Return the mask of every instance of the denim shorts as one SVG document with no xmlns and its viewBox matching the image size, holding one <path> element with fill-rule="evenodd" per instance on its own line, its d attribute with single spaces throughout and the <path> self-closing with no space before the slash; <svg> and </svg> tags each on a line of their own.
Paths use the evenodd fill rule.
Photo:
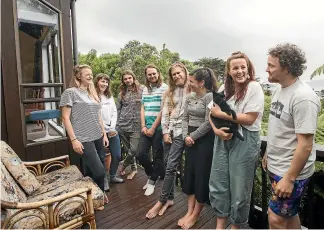
<svg viewBox="0 0 324 230">
<path fill-rule="evenodd" d="M 302 180 L 296 180 L 294 183 L 294 187 L 291 196 L 287 198 L 281 198 L 277 196 L 274 193 L 277 183 L 283 178 L 270 172 L 268 172 L 271 183 L 271 186 L 272 196 L 270 200 L 269 205 L 270 209 L 276 214 L 280 216 L 287 217 L 291 217 L 297 215 L 299 210 L 301 199 L 308 184 L 310 180 L 310 178 L 309 178 Z"/>
</svg>

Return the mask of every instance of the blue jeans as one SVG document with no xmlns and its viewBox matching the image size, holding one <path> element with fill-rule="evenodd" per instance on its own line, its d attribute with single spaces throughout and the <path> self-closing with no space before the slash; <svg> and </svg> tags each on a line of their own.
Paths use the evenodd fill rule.
<svg viewBox="0 0 324 230">
<path fill-rule="evenodd" d="M 121 158 L 121 152 L 120 139 L 118 133 L 117 135 L 110 138 L 108 136 L 109 143 L 109 147 L 111 155 L 110 172 L 109 170 L 110 176 L 111 178 L 115 177 L 118 168 L 119 162 Z"/>
</svg>

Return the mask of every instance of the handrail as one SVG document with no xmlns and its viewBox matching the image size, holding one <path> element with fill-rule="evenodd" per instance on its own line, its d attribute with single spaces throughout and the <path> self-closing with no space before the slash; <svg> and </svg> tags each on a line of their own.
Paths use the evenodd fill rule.
<svg viewBox="0 0 324 230">
<path fill-rule="evenodd" d="M 261 212 L 261 215 L 258 214 L 258 220 L 262 219 L 260 222 L 262 226 L 258 226 L 258 224 L 252 224 L 259 227 L 264 229 L 268 228 L 268 221 L 267 212 L 268 208 L 267 185 L 268 175 L 264 170 L 260 170 L 262 171 L 262 180 L 261 207 L 254 205 L 254 192 L 252 192 L 250 215 L 251 216 Z M 313 200 L 314 194 L 314 178 L 312 178 L 308 185 L 307 208 L 307 213 L 308 219 L 307 228 L 314 228 L 314 198 Z M 324 162 L 324 145 L 315 144 L 316 152 L 316 161 Z M 182 187 L 183 175 L 183 163 L 181 158 L 180 168 L 177 174 L 176 183 Z M 267 136 L 261 136 L 261 145 L 260 152 L 261 160 L 266 150 L 267 144 Z M 253 217 L 248 221 L 254 221 Z M 255 186 L 252 190 L 254 191 Z"/>
</svg>

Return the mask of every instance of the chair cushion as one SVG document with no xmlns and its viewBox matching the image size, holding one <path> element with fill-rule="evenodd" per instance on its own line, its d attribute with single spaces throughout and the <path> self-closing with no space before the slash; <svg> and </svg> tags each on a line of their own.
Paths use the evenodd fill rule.
<svg viewBox="0 0 324 230">
<path fill-rule="evenodd" d="M 10 202 L 25 202 L 28 200 L 27 199 L 26 195 L 18 185 L 16 181 L 15 181 L 7 170 L 3 163 L 1 161 L 1 176 L 0 174 L 1 182 L 1 200 L 7 201 Z"/>
<path fill-rule="evenodd" d="M 3 163 L 1 161 L 1 172 L 0 176 L 1 184 L 1 200 L 2 200 L 10 202 L 26 202 L 27 198 L 25 193 L 23 191 L 18 185 L 17 183 L 10 174 L 7 170 Z M 11 214 L 15 211 L 11 209 L 6 210 L 2 209 L 1 210 L 1 214 L 0 218 L 1 226 L 3 226 L 6 216 Z"/>
<path fill-rule="evenodd" d="M 100 188 L 95 184 L 91 178 L 85 176 L 85 178 L 70 183 L 56 189 L 39 195 L 31 198 L 28 198 L 27 202 L 33 202 L 40 201 L 59 196 L 75 190 L 78 188 L 91 187 L 92 189 L 92 193 L 94 208 L 101 207 L 104 203 L 103 199 L 104 195 Z M 63 209 L 64 202 L 60 204 L 59 211 L 54 210 L 55 214 L 59 212 L 58 216 L 59 216 L 58 220 L 60 225 L 64 223 L 80 216 L 83 212 L 82 204 L 76 202 L 67 204 Z M 33 216 L 23 219 L 15 224 L 12 228 L 19 229 L 42 229 L 44 228 L 42 220 Z M 40 214 L 35 210 L 30 210 L 26 213 L 36 214 Z M 70 198 L 67 202 L 80 200 L 80 198 Z M 18 218 L 24 214 L 23 212 L 17 216 Z M 87 198 L 85 193 L 81 196 Z M 44 206 L 43 209 L 47 211 L 47 207 Z M 56 205 L 54 203 L 54 208 Z"/>
<path fill-rule="evenodd" d="M 6 167 L 7 169 L 27 194 L 31 194 L 35 191 L 41 186 L 34 175 L 28 170 L 14 151 L 6 142 L 2 141 L 1 142 L 1 160 Z"/>
<path fill-rule="evenodd" d="M 41 185 L 41 187 L 34 192 L 30 197 L 33 197 L 53 190 L 66 184 L 79 180 L 83 178 L 83 176 L 79 170 L 75 165 L 74 165 L 67 167 L 50 172 L 40 176 L 35 177 Z"/>
<path fill-rule="evenodd" d="M 81 179 L 64 185 L 60 187 L 58 187 L 54 190 L 41 194 L 32 197 L 28 197 L 27 202 L 33 202 L 38 201 L 45 200 L 49 198 L 57 197 L 58 196 L 75 190 L 79 188 L 91 187 L 92 189 L 92 195 L 94 207 L 95 209 L 104 205 L 104 194 L 102 191 L 93 180 L 89 177 L 85 177 Z"/>
</svg>

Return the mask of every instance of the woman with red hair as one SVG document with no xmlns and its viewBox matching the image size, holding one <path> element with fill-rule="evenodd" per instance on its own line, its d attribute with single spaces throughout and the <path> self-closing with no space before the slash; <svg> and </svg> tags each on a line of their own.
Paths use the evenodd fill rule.
<svg viewBox="0 0 324 230">
<path fill-rule="evenodd" d="M 255 79 L 255 73 L 253 65 L 249 58 L 245 54 L 240 52 L 236 52 L 231 55 L 227 61 L 225 73 L 225 99 L 229 106 L 238 114 L 236 119 L 222 111 L 218 105 L 210 104 L 212 116 L 231 121 L 239 124 L 239 132 L 244 136 L 244 141 L 232 136 L 234 135 L 226 132 L 226 127 L 217 129 L 210 119 L 210 123 L 215 133 L 214 149 L 212 166 L 210 176 L 209 186 L 210 192 L 210 201 L 212 206 L 216 212 L 217 220 L 217 229 L 225 229 L 228 217 L 230 217 L 232 224 L 232 228 L 237 228 L 248 221 L 250 202 L 256 165 L 261 144 L 259 131 L 261 130 L 261 124 L 264 106 L 264 96 L 263 91 L 260 85 Z"/>
</svg>

